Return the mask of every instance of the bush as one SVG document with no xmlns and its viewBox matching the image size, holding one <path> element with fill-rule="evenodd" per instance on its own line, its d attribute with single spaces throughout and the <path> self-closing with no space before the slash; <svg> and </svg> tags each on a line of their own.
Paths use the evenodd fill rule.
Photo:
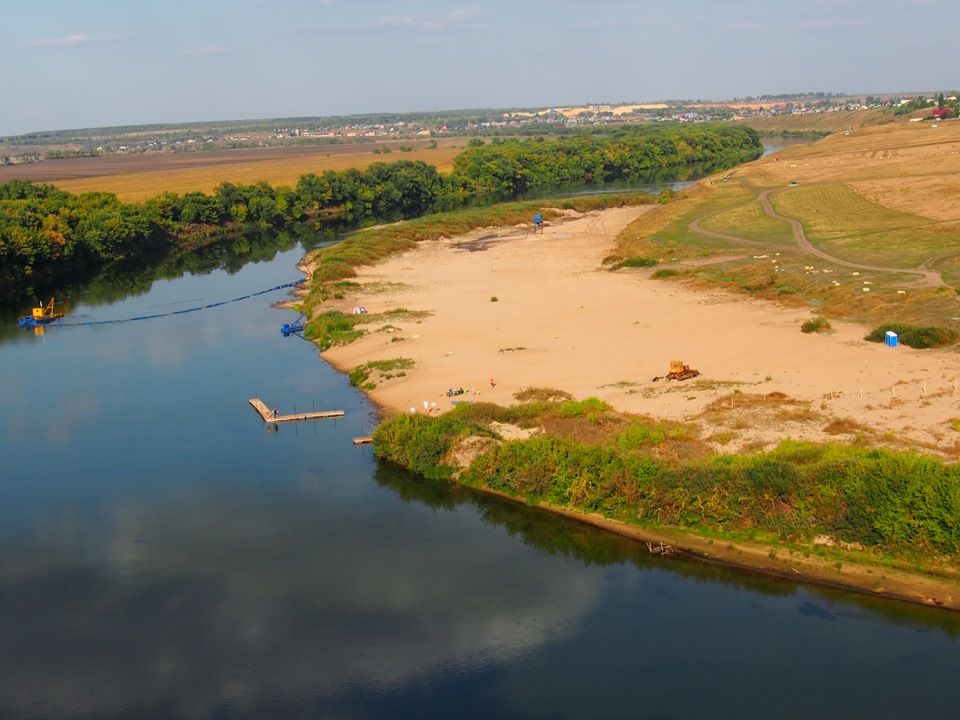
<svg viewBox="0 0 960 720">
<path fill-rule="evenodd" d="M 676 276 L 678 273 L 678 271 L 674 269 L 665 268 L 657 270 L 653 273 L 652 277 L 657 279 L 661 279 Z"/>
<path fill-rule="evenodd" d="M 611 410 L 612 408 L 609 404 L 604 401 L 592 397 L 581 401 L 574 401 L 574 400 L 563 402 L 560 406 L 558 414 L 560 417 L 567 418 L 589 417 L 600 412 Z"/>
<path fill-rule="evenodd" d="M 336 345 L 346 345 L 362 336 L 363 332 L 354 328 L 355 318 L 360 316 L 352 316 L 336 311 L 330 311 L 315 317 L 308 322 L 305 334 L 307 338 L 316 342 L 322 352 Z"/>
<path fill-rule="evenodd" d="M 917 326 L 906 324 L 891 323 L 879 326 L 865 337 L 866 341 L 877 342 L 884 342 L 887 331 L 894 331 L 898 336 L 899 342 L 916 349 L 926 349 L 951 345 L 957 342 L 958 338 L 957 332 L 949 328 L 938 326 Z"/>
<path fill-rule="evenodd" d="M 801 326 L 801 331 L 806 334 L 817 332 L 819 333 L 831 331 L 832 327 L 829 321 L 821 317 L 816 317 L 806 320 Z"/>
<path fill-rule="evenodd" d="M 630 267 L 634 268 L 639 267 L 652 267 L 657 265 L 659 261 L 651 258 L 628 258 L 623 261 L 623 267 Z"/>
<path fill-rule="evenodd" d="M 772 451 L 753 455 L 715 455 L 690 460 L 666 459 L 664 434 L 670 427 L 635 417 L 613 437 L 594 443 L 542 434 L 490 446 L 460 477 L 464 482 L 535 500 L 600 512 L 607 517 L 744 534 L 758 533 L 803 540 L 824 533 L 846 543 L 858 543 L 900 556 L 956 556 L 960 551 L 960 468 L 930 458 L 883 450 L 787 441 Z M 555 413 L 576 418 L 604 411 L 606 404 L 592 397 L 584 401 L 504 408 L 488 403 L 464 404 L 437 418 L 405 413 L 382 423 L 374 430 L 375 454 L 428 477 L 449 477 L 454 469 L 444 465 L 449 450 L 470 434 L 491 437 L 490 421 L 522 421 L 522 413 Z"/>
</svg>

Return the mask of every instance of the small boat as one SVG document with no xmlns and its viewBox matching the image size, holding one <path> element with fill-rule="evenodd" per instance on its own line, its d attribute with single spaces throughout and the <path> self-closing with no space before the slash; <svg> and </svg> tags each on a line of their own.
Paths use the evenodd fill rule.
<svg viewBox="0 0 960 720">
<path fill-rule="evenodd" d="M 63 317 L 65 313 L 59 313 L 55 311 L 55 301 L 52 297 L 47 306 L 33 307 L 31 315 L 19 317 L 18 326 L 26 328 L 33 328 L 51 324 Z"/>
</svg>

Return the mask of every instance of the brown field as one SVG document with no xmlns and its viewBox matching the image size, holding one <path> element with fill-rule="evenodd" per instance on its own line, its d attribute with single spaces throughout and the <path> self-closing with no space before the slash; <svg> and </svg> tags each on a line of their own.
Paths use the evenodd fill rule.
<svg viewBox="0 0 960 720">
<path fill-rule="evenodd" d="M 804 113 L 764 117 L 748 118 L 740 122 L 761 132 L 770 132 L 777 133 L 785 131 L 800 132 L 825 132 L 829 133 L 874 126 L 890 122 L 890 117 L 881 110 L 846 111 L 815 113 Z"/>
<path fill-rule="evenodd" d="M 26 165 L 0 167 L 0 182 L 19 179 L 52 184 L 71 193 L 98 191 L 113 193 L 123 202 L 141 202 L 164 192 L 183 194 L 194 191 L 211 192 L 221 183 L 250 184 L 264 181 L 273 186 L 294 186 L 301 175 L 352 168 L 363 169 L 376 162 L 422 161 L 435 166 L 442 173 L 450 172 L 464 140 L 439 142 L 437 148 L 427 149 L 428 141 L 417 141 L 298 147 L 286 147 L 186 153 L 163 153 L 47 161 Z M 407 152 L 397 151 L 401 145 L 414 149 Z M 383 153 L 389 147 L 391 152 Z"/>
</svg>

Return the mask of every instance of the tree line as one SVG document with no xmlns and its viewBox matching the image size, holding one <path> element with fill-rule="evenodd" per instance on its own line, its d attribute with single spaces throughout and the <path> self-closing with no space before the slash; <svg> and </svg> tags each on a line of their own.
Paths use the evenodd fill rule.
<svg viewBox="0 0 960 720">
<path fill-rule="evenodd" d="M 332 219 L 355 224 L 413 218 L 491 194 L 513 195 L 529 188 L 572 182 L 596 182 L 620 179 L 639 179 L 652 172 L 705 161 L 729 166 L 758 157 L 763 151 L 758 134 L 749 128 L 722 125 L 664 126 L 650 128 L 637 126 L 570 137 L 500 140 L 468 148 L 457 158 L 453 172 L 444 175 L 424 162 L 403 160 L 391 163 L 374 163 L 364 170 L 352 169 L 303 174 L 294 187 L 273 187 L 264 182 L 250 185 L 223 183 L 213 192 L 163 193 L 140 204 L 123 204 L 112 194 L 95 192 L 73 195 L 50 186 L 16 180 L 0 185 L 0 293 L 12 298 L 38 287 L 53 285 L 120 263 L 204 245 L 249 229 L 275 230 L 301 223 L 316 223 Z"/>
</svg>

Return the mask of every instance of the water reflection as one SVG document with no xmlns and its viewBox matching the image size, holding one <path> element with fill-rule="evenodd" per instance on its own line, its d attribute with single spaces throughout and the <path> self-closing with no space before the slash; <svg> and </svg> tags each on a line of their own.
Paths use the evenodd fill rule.
<svg viewBox="0 0 960 720">
<path fill-rule="evenodd" d="M 806 585 L 747 570 L 732 570 L 728 567 L 680 554 L 668 557 L 650 554 L 645 544 L 520 503 L 444 481 L 421 478 L 386 463 L 380 463 L 374 477 L 380 485 L 390 488 L 405 500 L 421 502 L 433 508 L 451 510 L 465 504 L 474 504 L 483 522 L 505 528 L 509 534 L 540 553 L 574 559 L 586 565 L 606 566 L 628 564 L 641 570 L 664 569 L 698 583 L 732 586 L 763 595 L 778 597 L 796 596 L 801 592 L 815 596 L 817 600 L 804 600 L 798 604 L 798 613 L 808 617 L 835 620 L 834 612 L 828 607 L 838 604 L 856 607 L 865 612 L 877 613 L 892 621 L 926 626 L 944 631 L 954 637 L 960 637 L 960 616 L 951 612 L 921 607 L 817 585 Z M 844 612 L 849 616 L 851 612 L 849 606 Z"/>
<path fill-rule="evenodd" d="M 596 602 L 599 588 L 546 562 L 533 565 L 511 551 L 512 542 L 483 533 L 481 521 L 465 528 L 451 515 L 447 523 L 423 522 L 427 509 L 360 525 L 302 496 L 287 503 L 256 493 L 230 496 L 195 494 L 186 502 L 116 506 L 96 521 L 70 511 L 37 525 L 29 535 L 0 547 L 0 698 L 3 717 L 22 717 L 23 708 L 33 708 L 48 717 L 149 717 L 175 699 L 159 716 L 204 717 L 219 700 L 249 708 L 268 696 L 274 708 L 302 695 L 324 698 L 391 691 L 437 673 L 508 664 L 548 641 L 560 641 Z M 350 532 L 350 543 L 330 543 L 338 532 Z M 480 534 L 486 539 L 479 557 L 471 548 Z"/>
</svg>

